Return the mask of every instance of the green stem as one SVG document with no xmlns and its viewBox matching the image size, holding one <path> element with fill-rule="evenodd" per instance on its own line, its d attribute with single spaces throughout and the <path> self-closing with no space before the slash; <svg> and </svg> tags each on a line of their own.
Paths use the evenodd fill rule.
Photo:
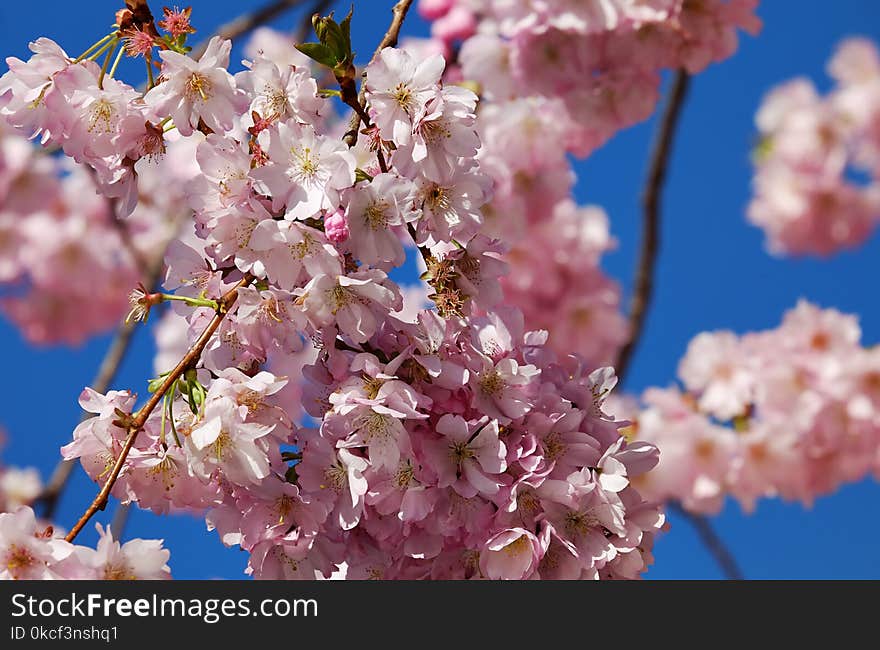
<svg viewBox="0 0 880 650">
<path fill-rule="evenodd" d="M 73 63 L 75 64 L 80 62 L 91 55 L 96 49 L 100 48 L 104 45 L 115 36 L 115 33 L 111 33 L 106 36 L 91 46 L 76 59 Z"/>
<path fill-rule="evenodd" d="M 184 296 L 180 296 L 172 294 L 162 294 L 163 300 L 170 301 L 180 301 L 190 306 L 197 307 L 207 307 L 215 311 L 219 309 L 217 301 L 205 298 L 195 298 Z"/>
<path fill-rule="evenodd" d="M 111 59 L 112 59 L 120 45 L 120 40 L 116 40 L 112 42 L 112 47 L 108 49 L 99 77 L 98 82 L 99 89 L 103 89 L 103 81 L 105 76 Z"/>
<path fill-rule="evenodd" d="M 168 406 L 169 419 L 172 433 L 178 448 L 182 447 L 174 419 L 173 411 L 174 397 L 179 389 L 178 385 L 180 380 L 174 382 L 174 384 L 168 394 L 171 395 Z"/>
<path fill-rule="evenodd" d="M 112 78 L 114 77 L 118 65 L 125 51 L 125 48 L 118 48 L 118 53 L 111 68 L 108 75 Z"/>
<path fill-rule="evenodd" d="M 161 421 L 160 436 L 159 440 L 161 445 L 165 448 L 167 448 L 166 441 L 166 421 L 168 414 L 168 394 L 167 392 L 162 401 L 162 414 Z"/>
<path fill-rule="evenodd" d="M 150 58 L 147 57 L 145 58 L 148 76 L 148 90 L 155 87 L 155 81 L 153 72 L 152 67 L 152 62 Z"/>
<path fill-rule="evenodd" d="M 100 47 L 100 49 L 95 52 L 88 57 L 88 60 L 97 61 L 98 58 L 107 52 L 108 49 L 113 46 L 114 42 L 112 39 Z"/>
</svg>

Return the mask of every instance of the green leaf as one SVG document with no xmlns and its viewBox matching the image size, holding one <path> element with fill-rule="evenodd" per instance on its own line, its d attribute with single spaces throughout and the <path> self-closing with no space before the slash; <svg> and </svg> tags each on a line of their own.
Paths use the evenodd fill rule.
<svg viewBox="0 0 880 650">
<path fill-rule="evenodd" d="M 314 14 L 312 21 L 315 32 L 321 45 L 325 46 L 332 54 L 335 60 L 335 64 L 330 66 L 344 70 L 353 60 L 352 46 L 350 30 L 353 11 L 353 6 L 341 24 L 336 22 L 333 17 L 333 12 L 324 17 Z"/>
<path fill-rule="evenodd" d="M 296 47 L 302 53 L 321 64 L 327 67 L 332 68 L 336 66 L 338 62 L 333 53 L 328 47 L 320 43 L 306 43 L 302 44 L 297 44 Z"/>
<path fill-rule="evenodd" d="M 325 31 L 325 37 L 320 40 L 334 53 L 337 62 L 343 62 L 347 60 L 350 52 L 351 47 L 346 45 L 346 40 L 341 28 L 338 24 L 330 20 Z"/>
<path fill-rule="evenodd" d="M 351 23 L 354 9 L 354 5 L 353 3 L 347 15 L 340 24 L 341 32 L 342 32 L 347 53 L 351 55 L 352 61 L 353 59 L 351 36 Z"/>
<path fill-rule="evenodd" d="M 324 97 L 341 97 L 342 95 L 340 91 L 335 89 L 319 89 L 319 94 Z"/>
</svg>

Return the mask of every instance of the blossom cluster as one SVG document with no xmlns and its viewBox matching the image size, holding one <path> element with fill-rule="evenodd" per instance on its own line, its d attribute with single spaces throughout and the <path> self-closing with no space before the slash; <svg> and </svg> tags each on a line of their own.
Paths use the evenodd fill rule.
<svg viewBox="0 0 880 650">
<path fill-rule="evenodd" d="M 596 206 L 578 207 L 572 200 L 561 200 L 548 218 L 533 224 L 528 228 L 528 237 L 517 242 L 504 256 L 511 269 L 502 281 L 506 299 L 522 308 L 527 326 L 550 331 L 548 345 L 560 354 L 573 349 L 592 365 L 611 365 L 629 336 L 628 324 L 620 309 L 620 289 L 618 284 L 605 275 L 600 266 L 601 256 L 614 247 L 615 241 L 610 235 L 608 218 L 602 209 Z"/>
<path fill-rule="evenodd" d="M 479 155 L 482 170 L 492 178 L 495 191 L 485 210 L 485 231 L 503 238 L 513 249 L 504 257 L 511 270 L 503 281 L 506 296 L 524 312 L 527 327 L 552 331 L 548 344 L 561 355 L 575 351 L 594 364 L 612 363 L 629 334 L 620 309 L 620 287 L 601 270 L 601 256 L 612 247 L 600 208 L 575 206 L 573 198 L 574 175 L 569 154 L 585 157 L 619 131 L 649 117 L 658 102 L 662 70 L 682 68 L 694 73 L 731 55 L 737 47 L 737 29 L 756 33 L 761 23 L 754 15 L 756 0 L 684 2 L 680 0 L 560 2 L 537 0 L 420 0 L 419 12 L 432 23 L 432 39 L 411 43 L 423 51 L 439 51 L 456 62 L 446 71 L 446 80 L 471 86 L 482 96 L 477 124 L 482 145 Z"/>
<path fill-rule="evenodd" d="M 0 309 L 21 331 L 27 340 L 38 343 L 77 343 L 114 325 L 125 312 L 127 294 L 139 278 L 137 261 L 132 250 L 123 245 L 122 232 L 116 228 L 106 199 L 96 195 L 92 178 L 79 166 L 69 166 L 39 152 L 22 136 L 0 127 L 0 284 L 4 289 Z M 137 252 L 146 251 L 156 228 L 149 221 L 134 219 L 129 227 L 137 236 Z"/>
<path fill-rule="evenodd" d="M 57 579 L 80 580 L 152 580 L 171 579 L 170 570 L 167 564 L 170 553 L 159 540 L 134 539 L 122 544 L 114 538 L 110 530 L 95 524 L 100 537 L 95 549 L 65 541 L 53 527 L 39 521 L 30 507 L 21 506 L 11 511 L 0 513 L 0 580 L 46 580 Z"/>
<path fill-rule="evenodd" d="M 97 524 L 99 539 L 95 548 L 69 543 L 64 540 L 62 531 L 37 517 L 32 507 L 44 490 L 38 469 L 0 466 L 0 580 L 13 579 L 98 579 L 107 580 L 162 579 L 170 578 L 170 570 L 167 564 L 170 554 L 159 541 L 135 539 L 121 545 L 109 530 Z M 0 430 L 0 444 L 5 440 Z"/>
<path fill-rule="evenodd" d="M 728 495 L 733 497 L 749 512 L 759 498 L 779 497 L 807 504 L 849 482 L 880 473 L 880 355 L 876 348 L 863 347 L 857 318 L 802 301 L 787 313 L 778 328 L 739 336 L 728 330 L 701 334 L 692 340 L 678 369 L 683 388 L 649 389 L 642 395 L 643 406 L 623 400 L 608 407 L 617 416 L 629 416 L 633 423 L 627 434 L 631 439 L 648 440 L 663 449 L 657 468 L 637 481 L 638 490 L 656 500 L 679 500 L 686 509 L 701 513 L 716 513 Z"/>
<path fill-rule="evenodd" d="M 111 494 L 157 512 L 201 512 L 223 542 L 250 552 L 248 572 L 259 578 L 316 578 L 344 571 L 348 578 L 636 578 L 651 561 L 652 539 L 665 520 L 658 505 L 645 501 L 630 483 L 658 463 L 657 448 L 645 442 L 628 443 L 601 407 L 615 381 L 613 370 L 547 348 L 547 331 L 526 327 L 521 312 L 504 304 L 501 283 L 507 245 L 486 226 L 494 179 L 483 170 L 475 93 L 443 80 L 446 59 L 386 47 L 367 67 L 364 82 L 368 127 L 353 149 L 346 145 L 312 74 L 290 42 L 255 48 L 241 73 L 228 72 L 231 42 L 215 36 L 197 60 L 172 41 L 146 43 L 141 54 L 161 59 L 161 72 L 144 94 L 98 69 L 92 60 L 72 60 L 53 42 L 41 38 L 30 61 L 12 63 L 0 86 L 0 109 L 11 126 L 39 137 L 93 171 L 99 190 L 128 224 L 143 204 L 166 190 L 148 186 L 152 167 L 167 159 L 175 139 L 179 144 L 184 202 L 195 218 L 166 252 L 165 294 L 133 292 L 131 318 L 145 318 L 156 304 L 172 299 L 175 312 L 163 319 L 167 354 L 183 329 L 190 345 L 220 319 L 196 365 L 174 379 L 159 408 L 146 413 Z M 101 483 L 121 455 L 139 404 L 132 392 L 84 390 L 79 404 L 95 416 L 80 423 L 62 455 L 80 461 L 90 477 Z M 406 308 L 401 287 L 388 275 L 410 255 L 420 256 L 433 310 Z M 609 242 L 599 216 L 591 236 L 573 223 L 571 253 L 596 260 Z M 18 541 L 41 535 L 55 545 L 55 536 L 38 532 L 25 510 L 0 526 Z M 581 214 L 572 205 L 556 226 Z M 167 366 L 149 388 L 156 391 L 168 373 Z"/>
<path fill-rule="evenodd" d="M 835 85 L 826 95 L 821 95 L 810 79 L 797 78 L 780 85 L 766 96 L 756 116 L 760 141 L 755 153 L 754 195 L 748 213 L 750 221 L 764 230 L 770 250 L 777 253 L 827 255 L 861 244 L 873 231 L 880 217 L 880 59 L 876 46 L 865 38 L 851 38 L 842 42 L 828 64 L 828 71 Z"/>
<path fill-rule="evenodd" d="M 653 111 L 659 96 L 660 70 L 684 69 L 693 74 L 732 55 L 738 46 L 738 29 L 756 35 L 762 24 L 754 13 L 759 0 L 586 0 L 421 0 L 419 6 L 422 15 L 433 21 L 432 36 L 447 54 L 457 52 L 463 78 L 479 83 L 482 92 L 495 102 L 524 97 L 537 97 L 543 111 L 550 112 L 565 128 L 564 148 L 583 157 L 621 129 L 646 119 Z"/>
</svg>

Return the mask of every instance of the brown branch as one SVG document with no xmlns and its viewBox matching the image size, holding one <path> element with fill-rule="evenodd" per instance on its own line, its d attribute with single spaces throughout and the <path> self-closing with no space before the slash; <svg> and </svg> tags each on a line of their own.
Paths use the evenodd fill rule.
<svg viewBox="0 0 880 650">
<path fill-rule="evenodd" d="M 130 348 L 136 328 L 136 324 L 123 322 L 119 326 L 93 380 L 89 385 L 97 392 L 104 393 L 108 390 Z M 43 515 L 47 520 L 52 518 L 75 465 L 75 460 L 61 460 L 56 466 L 45 488 L 34 502 L 44 504 Z M 157 284 L 163 268 L 164 254 L 157 256 L 144 275 L 144 285 L 151 288 Z M 90 413 L 83 411 L 80 420 L 82 422 L 91 417 Z"/>
<path fill-rule="evenodd" d="M 703 544 L 708 550 L 720 567 L 727 580 L 745 580 L 744 576 L 734 556 L 714 529 L 706 517 L 688 512 L 677 502 L 670 502 L 667 507 L 678 515 L 688 520 L 695 529 Z"/>
<path fill-rule="evenodd" d="M 660 244 L 661 201 L 675 134 L 681 115 L 691 77 L 681 69 L 676 73 L 666 106 L 656 135 L 645 189 L 642 196 L 643 218 L 643 238 L 629 314 L 630 333 L 628 341 L 622 349 L 615 365 L 617 375 L 621 382 L 627 371 L 635 348 L 641 336 L 653 294 L 654 275 Z M 733 555 L 716 532 L 706 517 L 688 512 L 678 502 L 670 502 L 668 508 L 690 522 L 704 545 L 716 561 L 727 579 L 742 580 L 743 575 Z"/>
<path fill-rule="evenodd" d="M 69 543 L 74 539 L 94 514 L 105 507 L 110 493 L 140 432 L 150 415 L 166 394 L 183 374 L 188 370 L 195 367 L 205 347 L 237 299 L 238 289 L 251 283 L 256 278 L 247 273 L 244 278 L 220 298 L 217 311 L 213 319 L 187 353 L 169 374 L 143 407 L 130 416 L 126 424 L 128 432 L 121 451 L 112 468 L 110 475 L 93 501 L 65 538 Z"/>
<path fill-rule="evenodd" d="M 129 221 L 118 217 L 116 213 L 117 205 L 117 199 L 104 196 L 108 216 L 111 224 L 116 231 L 124 248 L 132 258 L 138 271 L 143 278 L 149 277 L 152 266 L 143 254 L 136 248 L 129 225 Z M 100 188 L 97 171 L 93 166 L 83 165 L 90 175 L 96 193 L 100 195 Z"/>
<path fill-rule="evenodd" d="M 414 0 L 400 0 L 392 9 L 393 19 L 387 31 L 371 58 L 370 63 L 374 61 L 382 50 L 388 47 L 393 47 L 397 46 L 401 27 Z M 343 139 L 350 148 L 356 145 L 362 120 L 361 111 L 355 110 L 349 122 L 349 128 Z M 363 78 L 357 100 L 362 110 L 365 106 L 366 102 L 366 90 Z M 366 74 L 364 70 L 362 77 Z M 370 122 L 365 122 L 368 126 Z"/>
<path fill-rule="evenodd" d="M 689 75 L 684 71 L 678 71 L 675 76 L 669 98 L 656 135 L 645 189 L 642 196 L 643 218 L 643 237 L 629 312 L 629 338 L 621 350 L 615 365 L 617 375 L 621 383 L 628 369 L 634 351 L 640 339 L 653 295 L 654 274 L 660 243 L 661 200 L 676 129 L 680 118 L 689 83 Z"/>
<path fill-rule="evenodd" d="M 111 521 L 110 528 L 111 533 L 114 539 L 121 542 L 131 511 L 131 504 L 129 503 L 124 504 L 120 503 L 115 510 Z"/>
<path fill-rule="evenodd" d="M 225 39 L 233 40 L 255 29 L 288 11 L 296 8 L 306 3 L 306 0 L 276 0 L 267 4 L 261 8 L 251 13 L 243 14 L 231 21 L 220 26 L 211 37 L 218 36 Z M 199 59 L 207 49 L 210 38 L 195 47 L 189 55 L 195 59 Z"/>
<path fill-rule="evenodd" d="M 111 209 L 110 220 L 111 218 L 111 224 L 117 232 L 124 247 L 132 258 L 142 278 L 143 277 L 148 277 L 152 266 L 142 252 L 138 250 L 134 242 L 131 231 L 128 226 L 129 222 L 124 219 L 119 219 Z"/>
</svg>

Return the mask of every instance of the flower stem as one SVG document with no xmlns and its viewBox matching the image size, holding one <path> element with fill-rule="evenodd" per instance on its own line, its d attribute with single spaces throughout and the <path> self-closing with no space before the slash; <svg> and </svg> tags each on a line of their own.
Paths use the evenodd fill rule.
<svg viewBox="0 0 880 650">
<path fill-rule="evenodd" d="M 98 58 L 107 52 L 108 49 L 113 46 L 113 40 L 110 40 L 102 45 L 99 49 L 87 57 L 88 60 L 97 61 Z"/>
<path fill-rule="evenodd" d="M 115 32 L 107 35 L 95 43 L 91 46 L 76 59 L 72 62 L 75 64 L 80 62 L 91 55 L 95 51 L 103 46 L 115 36 Z"/>
<path fill-rule="evenodd" d="M 110 69 L 109 73 L 109 77 L 114 78 L 117 67 L 125 51 L 125 50 L 117 45 L 118 52 L 115 59 L 113 64 Z"/>
<path fill-rule="evenodd" d="M 152 67 L 152 62 L 150 58 L 146 56 L 145 60 L 147 69 L 148 77 L 148 90 L 155 87 L 155 81 L 153 72 Z"/>
<path fill-rule="evenodd" d="M 98 81 L 98 87 L 103 90 L 103 81 L 108 69 L 109 63 L 120 46 L 121 43 L 118 39 L 111 42 L 108 46 L 107 52 L 100 73 Z"/>
<path fill-rule="evenodd" d="M 194 298 L 186 296 L 182 296 L 171 294 L 162 294 L 163 300 L 168 301 L 180 301 L 192 307 L 206 307 L 216 311 L 219 306 L 217 301 L 205 298 Z"/>
</svg>

